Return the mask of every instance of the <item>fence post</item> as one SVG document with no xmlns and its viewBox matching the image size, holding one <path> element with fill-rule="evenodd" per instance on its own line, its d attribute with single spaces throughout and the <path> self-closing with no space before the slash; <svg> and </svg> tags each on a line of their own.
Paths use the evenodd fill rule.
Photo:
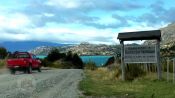
<svg viewBox="0 0 175 98">
<path fill-rule="evenodd" d="M 173 57 L 173 84 L 175 80 L 175 59 Z"/>
<path fill-rule="evenodd" d="M 167 81 L 169 81 L 169 61 L 170 61 L 168 57 L 167 62 Z"/>
</svg>

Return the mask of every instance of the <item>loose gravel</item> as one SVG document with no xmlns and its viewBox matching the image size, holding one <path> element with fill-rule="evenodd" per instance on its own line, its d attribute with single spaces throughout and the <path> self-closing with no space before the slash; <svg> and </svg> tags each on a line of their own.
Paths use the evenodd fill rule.
<svg viewBox="0 0 175 98">
<path fill-rule="evenodd" d="M 9 73 L 5 72 L 0 74 L 0 98 L 79 98 L 80 92 L 78 89 L 78 84 L 81 79 L 82 79 L 83 75 L 83 71 L 79 69 L 53 69 L 51 70 L 44 70 L 40 73 L 36 72 L 31 73 L 33 74 L 29 74 L 17 73 L 16 75 L 12 75 Z"/>
</svg>

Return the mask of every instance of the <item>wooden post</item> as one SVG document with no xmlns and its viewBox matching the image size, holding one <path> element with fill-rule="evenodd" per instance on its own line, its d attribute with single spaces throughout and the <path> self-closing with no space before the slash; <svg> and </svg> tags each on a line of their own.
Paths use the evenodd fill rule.
<svg viewBox="0 0 175 98">
<path fill-rule="evenodd" d="M 144 65 L 145 72 L 148 72 L 148 64 L 146 62 Z"/>
<path fill-rule="evenodd" d="M 124 42 L 122 41 L 120 41 L 121 47 L 121 63 L 122 75 L 122 79 L 124 82 L 125 78 L 125 69 L 124 56 Z"/>
<path fill-rule="evenodd" d="M 175 59 L 173 57 L 173 84 L 175 81 Z"/>
<path fill-rule="evenodd" d="M 168 57 L 167 62 L 167 81 L 169 81 L 169 63 L 170 61 Z"/>
<path fill-rule="evenodd" d="M 158 76 L 158 80 L 161 80 L 162 78 L 161 70 L 160 59 L 160 40 L 157 40 L 156 48 L 157 58 L 157 70 Z"/>
</svg>

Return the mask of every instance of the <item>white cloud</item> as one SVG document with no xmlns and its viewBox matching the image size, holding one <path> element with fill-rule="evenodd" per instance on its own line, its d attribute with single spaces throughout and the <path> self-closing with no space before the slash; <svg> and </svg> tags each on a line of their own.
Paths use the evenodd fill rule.
<svg viewBox="0 0 175 98">
<path fill-rule="evenodd" d="M 51 17 L 56 16 L 54 14 L 50 13 L 44 13 L 44 16 L 49 17 Z"/>
<path fill-rule="evenodd" d="M 30 33 L 27 35 L 29 36 L 33 39 L 44 40 L 51 41 L 62 42 L 69 43 L 67 42 L 78 43 L 84 41 L 86 41 L 95 43 L 110 43 L 108 42 L 104 42 L 108 39 L 104 39 L 104 41 L 100 42 L 97 40 L 99 39 L 91 39 L 94 38 L 101 38 L 101 37 L 103 38 L 104 36 L 108 38 L 112 38 L 110 39 L 112 40 L 113 35 L 109 33 L 113 33 L 109 30 L 102 30 L 91 28 L 90 30 L 89 28 L 85 29 L 84 28 L 80 29 L 65 28 L 61 27 L 43 27 L 41 28 L 37 28 L 28 30 Z M 33 36 L 34 35 L 36 36 Z"/>
<path fill-rule="evenodd" d="M 70 8 L 68 9 L 75 8 L 79 7 L 80 3 L 79 5 L 80 0 L 49 0 L 44 4 L 57 7 Z"/>
<path fill-rule="evenodd" d="M 0 6 L 0 40 L 10 40 L 14 41 L 19 40 L 35 40 L 55 42 L 64 43 L 78 43 L 84 41 L 95 43 L 103 43 L 107 44 L 114 43 L 119 43 L 117 36 L 119 32 L 125 32 L 138 31 L 158 29 L 166 25 L 166 23 L 162 22 L 158 22 L 160 23 L 153 26 L 148 26 L 144 21 L 139 23 L 134 19 L 128 18 L 125 16 L 133 16 L 131 15 L 120 14 L 123 13 L 127 13 L 126 9 L 136 9 L 141 7 L 129 3 L 125 4 L 121 3 L 123 5 L 116 6 L 115 3 L 119 5 L 118 1 L 112 0 L 105 0 L 103 1 L 93 0 L 48 0 L 43 1 L 41 0 L 37 1 L 33 0 L 34 4 L 28 4 L 33 6 L 21 8 L 18 12 L 16 9 L 13 13 L 13 7 L 12 9 Z M 120 23 L 124 23 L 126 20 L 126 25 L 120 25 Z M 24 9 L 24 12 L 20 11 Z M 100 13 L 96 13 L 97 10 Z M 112 15 L 116 15 L 113 18 Z M 76 26 L 72 26 L 73 23 Z M 139 18 L 134 16 L 132 17 Z M 28 3 L 23 2 L 26 4 Z M 112 3 L 107 3 L 110 2 Z M 14 5 L 17 6 L 19 5 Z"/>
<path fill-rule="evenodd" d="M 32 24 L 31 20 L 28 18 L 29 17 L 25 15 L 20 13 L 13 13 L 11 14 L 0 14 L 0 29 L 5 28 L 15 29 L 19 29 L 24 28 L 28 26 L 31 26 Z"/>
</svg>

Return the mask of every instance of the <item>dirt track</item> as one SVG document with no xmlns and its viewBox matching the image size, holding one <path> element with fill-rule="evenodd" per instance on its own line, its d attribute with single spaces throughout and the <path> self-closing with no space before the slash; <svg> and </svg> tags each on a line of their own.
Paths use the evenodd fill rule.
<svg viewBox="0 0 175 98">
<path fill-rule="evenodd" d="M 79 98 L 80 92 L 78 89 L 78 84 L 81 79 L 82 79 L 83 75 L 83 71 L 78 69 L 55 69 L 51 70 L 44 70 L 40 73 L 36 72 L 34 72 L 31 74 L 27 74 L 17 73 L 17 75 L 12 75 L 5 71 L 2 73 L 1 71 L 0 78 L 0 98 Z"/>
</svg>

